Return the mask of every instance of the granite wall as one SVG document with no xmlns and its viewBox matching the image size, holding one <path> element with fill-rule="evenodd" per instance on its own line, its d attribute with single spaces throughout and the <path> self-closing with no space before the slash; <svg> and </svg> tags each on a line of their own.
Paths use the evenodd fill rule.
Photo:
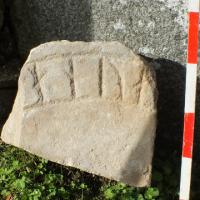
<svg viewBox="0 0 200 200">
<path fill-rule="evenodd" d="M 22 56 L 26 56 L 31 48 L 47 41 L 67 39 L 68 40 L 82 40 L 86 41 L 101 40 L 111 41 L 116 40 L 121 42 L 132 49 L 136 52 L 152 58 L 164 58 L 184 64 L 185 63 L 187 31 L 186 32 L 187 20 L 186 10 L 187 6 L 186 1 L 166 0 L 105 0 L 62 0 L 58 1 L 54 0 L 24 0 L 13 0 L 10 6 L 10 10 L 13 27 L 15 31 L 19 50 Z"/>
</svg>

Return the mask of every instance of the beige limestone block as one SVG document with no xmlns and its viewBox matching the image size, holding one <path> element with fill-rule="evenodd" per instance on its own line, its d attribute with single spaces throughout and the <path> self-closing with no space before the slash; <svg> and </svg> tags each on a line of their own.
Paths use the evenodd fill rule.
<svg viewBox="0 0 200 200">
<path fill-rule="evenodd" d="M 14 145 L 39 156 L 64 165 L 79 168 L 88 172 L 126 183 L 130 185 L 142 187 L 150 184 L 151 172 L 151 165 L 153 153 L 154 140 L 156 128 L 156 104 L 157 92 L 155 82 L 155 76 L 152 69 L 141 57 L 136 55 L 129 49 L 117 42 L 90 42 L 92 43 L 78 42 L 58 41 L 44 44 L 33 49 L 22 69 L 18 84 L 18 93 L 11 113 L 3 129 L 1 137 L 5 142 Z"/>
</svg>

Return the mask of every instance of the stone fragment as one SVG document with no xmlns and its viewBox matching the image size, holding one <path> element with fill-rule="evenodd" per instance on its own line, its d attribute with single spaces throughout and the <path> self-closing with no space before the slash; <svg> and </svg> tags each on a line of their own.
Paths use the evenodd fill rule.
<svg viewBox="0 0 200 200">
<path fill-rule="evenodd" d="M 78 42 L 58 41 L 44 44 L 32 50 L 28 58 L 21 71 L 18 84 L 18 93 L 11 113 L 3 129 L 1 137 L 5 142 L 14 145 L 39 156 L 64 165 L 79 168 L 86 171 L 135 186 L 145 186 L 150 183 L 152 158 L 156 125 L 156 90 L 154 73 L 151 68 L 141 57 L 136 55 L 129 49 L 117 42 L 90 42 L 92 43 Z"/>
</svg>

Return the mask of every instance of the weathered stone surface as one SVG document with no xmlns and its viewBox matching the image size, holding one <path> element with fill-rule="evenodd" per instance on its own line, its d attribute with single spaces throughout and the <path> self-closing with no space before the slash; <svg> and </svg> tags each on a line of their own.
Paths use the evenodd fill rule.
<svg viewBox="0 0 200 200">
<path fill-rule="evenodd" d="M 109 41 L 119 41 L 132 49 L 136 52 L 152 58 L 164 58 L 184 64 L 186 59 L 187 25 L 187 12 L 188 2 L 184 0 L 123 0 L 50 0 L 13 0 L 11 8 L 11 16 L 18 40 L 19 49 L 22 55 L 27 54 L 31 48 L 42 43 L 60 39 L 92 41 L 98 40 Z"/>
<path fill-rule="evenodd" d="M 2 138 L 5 142 L 16 146 L 55 162 L 65 165 L 71 166 L 112 179 L 122 181 L 131 185 L 138 186 L 145 186 L 149 184 L 151 173 L 151 165 L 156 124 L 156 88 L 154 78 L 154 73 L 149 65 L 140 57 L 136 55 L 130 50 L 117 42 L 96 42 L 90 43 L 78 42 L 59 41 L 44 44 L 32 50 L 26 62 L 22 68 L 18 84 L 19 88 L 12 112 L 2 131 Z"/>
</svg>

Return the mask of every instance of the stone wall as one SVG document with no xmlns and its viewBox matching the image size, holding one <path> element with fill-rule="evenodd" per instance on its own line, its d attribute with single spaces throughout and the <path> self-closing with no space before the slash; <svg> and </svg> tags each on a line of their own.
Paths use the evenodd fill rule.
<svg viewBox="0 0 200 200">
<path fill-rule="evenodd" d="M 84 0 L 62 0 L 58 1 L 54 0 L 25 0 L 13 0 L 11 7 L 11 13 L 12 23 L 16 33 L 19 50 L 22 55 L 27 55 L 30 49 L 40 44 L 48 41 L 65 39 L 74 41 L 75 40 L 93 41 L 96 40 L 111 41 L 116 40 L 121 42 L 132 49 L 136 52 L 152 58 L 163 58 L 182 63 L 185 63 L 186 47 L 186 28 L 187 24 L 186 17 L 186 1 L 181 0 L 177 2 L 176 0 L 155 0 L 151 1 L 147 0 Z"/>
</svg>

